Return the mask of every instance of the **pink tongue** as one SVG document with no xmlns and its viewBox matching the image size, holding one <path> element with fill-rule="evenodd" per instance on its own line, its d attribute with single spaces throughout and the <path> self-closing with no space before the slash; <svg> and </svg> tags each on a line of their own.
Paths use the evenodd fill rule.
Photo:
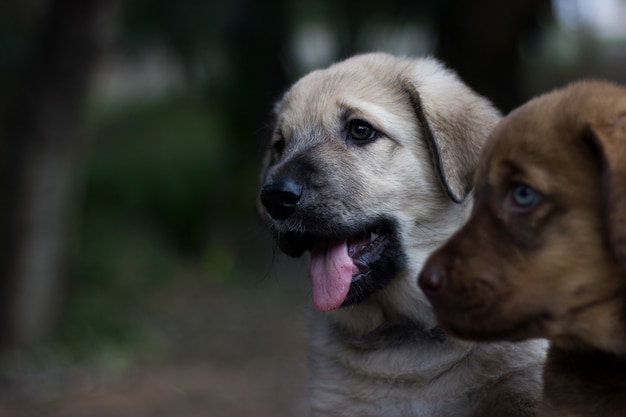
<svg viewBox="0 0 626 417">
<path fill-rule="evenodd" d="M 313 294 L 313 303 L 316 309 L 320 311 L 328 311 L 340 307 L 347 295 L 350 286 L 354 264 L 348 254 L 347 241 L 336 241 L 318 240 L 311 250 L 310 279 L 311 279 Z"/>
</svg>

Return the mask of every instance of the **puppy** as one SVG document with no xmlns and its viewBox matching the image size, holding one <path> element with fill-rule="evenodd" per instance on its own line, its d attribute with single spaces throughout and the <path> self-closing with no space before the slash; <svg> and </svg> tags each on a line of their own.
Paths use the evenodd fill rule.
<svg viewBox="0 0 626 417">
<path fill-rule="evenodd" d="M 274 131 L 263 162 L 258 208 L 280 247 L 288 256 L 310 255 L 310 278 L 315 309 L 310 336 L 310 396 L 312 416 L 404 416 L 482 416 L 491 409 L 503 416 L 528 416 L 538 397 L 542 354 L 540 344 L 471 344 L 449 338 L 439 329 L 429 304 L 414 279 L 427 255 L 446 240 L 468 216 L 472 178 L 483 142 L 500 118 L 498 112 L 434 59 L 403 59 L 384 54 L 360 55 L 305 76 L 292 86 L 276 106 Z"/>
<path fill-rule="evenodd" d="M 514 111 L 498 125 L 488 140 L 477 175 L 473 213 L 467 224 L 443 247 L 430 257 L 419 277 L 419 283 L 432 303 L 439 322 L 449 333 L 465 339 L 484 341 L 517 341 L 532 338 L 549 338 L 551 343 L 546 368 L 541 416 L 626 416 L 626 230 L 626 89 L 605 82 L 588 81 L 576 83 L 533 100 Z"/>
</svg>

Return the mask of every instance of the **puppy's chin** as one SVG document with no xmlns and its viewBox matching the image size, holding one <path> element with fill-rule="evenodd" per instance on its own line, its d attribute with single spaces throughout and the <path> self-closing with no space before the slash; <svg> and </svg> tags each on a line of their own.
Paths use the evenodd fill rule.
<svg viewBox="0 0 626 417">
<path fill-rule="evenodd" d="M 504 320 L 495 312 L 489 317 L 476 317 L 466 316 L 461 319 L 452 320 L 449 318 L 437 315 L 438 320 L 443 329 L 451 335 L 466 340 L 484 342 L 494 342 L 503 341 L 516 342 L 538 338 L 543 338 L 547 336 L 546 324 L 550 322 L 550 313 L 541 311 L 526 316 Z"/>
<path fill-rule="evenodd" d="M 309 251 L 311 255 L 311 280 L 314 285 L 332 278 L 324 276 L 326 273 L 324 265 L 338 265 L 331 252 L 323 249 L 332 246 L 343 245 L 349 259 L 342 262 L 348 263 L 352 273 L 347 293 L 337 305 L 337 300 L 327 305 L 322 302 L 323 310 L 358 304 L 383 289 L 406 268 L 406 258 L 399 240 L 396 223 L 392 220 L 384 218 L 349 226 L 324 222 L 299 222 L 299 230 L 275 234 L 279 248 L 288 256 L 298 257 Z M 323 287 L 325 291 L 332 287 L 331 283 Z M 319 258 L 325 258 L 322 262 Z"/>
</svg>

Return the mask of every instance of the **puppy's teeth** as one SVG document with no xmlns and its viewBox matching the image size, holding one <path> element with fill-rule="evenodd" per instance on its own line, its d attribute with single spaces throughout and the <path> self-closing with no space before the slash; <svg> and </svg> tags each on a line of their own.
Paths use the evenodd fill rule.
<svg viewBox="0 0 626 417">
<path fill-rule="evenodd" d="M 371 233 L 370 237 L 370 241 L 373 241 L 377 239 L 379 235 L 376 233 Z"/>
</svg>

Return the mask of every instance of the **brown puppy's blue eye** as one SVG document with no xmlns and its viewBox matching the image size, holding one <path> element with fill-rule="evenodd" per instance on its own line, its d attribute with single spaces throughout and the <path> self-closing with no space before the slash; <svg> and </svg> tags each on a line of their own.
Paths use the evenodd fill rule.
<svg viewBox="0 0 626 417">
<path fill-rule="evenodd" d="M 351 121 L 348 127 L 347 139 L 361 144 L 368 143 L 376 139 L 377 133 L 375 129 L 368 123 L 362 120 L 356 119 Z"/>
<path fill-rule="evenodd" d="M 531 208 L 535 206 L 540 202 L 541 198 L 540 194 L 535 190 L 531 187 L 524 184 L 518 184 L 513 187 L 512 193 L 512 197 L 515 204 L 522 208 Z"/>
</svg>

